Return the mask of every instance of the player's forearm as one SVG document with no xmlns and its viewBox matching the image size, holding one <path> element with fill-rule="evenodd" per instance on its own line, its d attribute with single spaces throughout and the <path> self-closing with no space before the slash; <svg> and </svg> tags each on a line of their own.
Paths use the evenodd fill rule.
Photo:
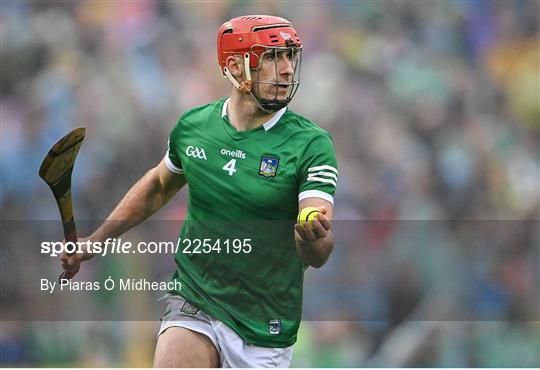
<svg viewBox="0 0 540 370">
<path fill-rule="evenodd" d="M 312 266 L 318 268 L 322 266 L 328 259 L 334 247 L 334 239 L 333 234 L 331 230 L 327 231 L 327 236 L 314 242 L 307 242 L 296 238 L 296 245 L 297 251 L 303 261 Z"/>
<path fill-rule="evenodd" d="M 127 231 L 152 215 L 170 200 L 177 191 L 169 191 L 162 186 L 155 173 L 157 169 L 153 168 L 144 175 L 126 194 L 107 219 L 89 238 L 94 241 L 104 241 L 108 238 L 113 238 L 118 237 Z"/>
</svg>

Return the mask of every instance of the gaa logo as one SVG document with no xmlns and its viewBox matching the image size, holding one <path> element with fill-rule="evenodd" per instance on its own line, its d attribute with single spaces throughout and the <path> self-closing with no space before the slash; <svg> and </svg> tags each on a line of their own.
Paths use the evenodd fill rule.
<svg viewBox="0 0 540 370">
<path fill-rule="evenodd" d="M 189 145 L 186 149 L 186 152 L 185 152 L 188 157 L 193 157 L 195 158 L 207 160 L 207 158 L 204 149 L 196 147 L 190 146 Z"/>
</svg>

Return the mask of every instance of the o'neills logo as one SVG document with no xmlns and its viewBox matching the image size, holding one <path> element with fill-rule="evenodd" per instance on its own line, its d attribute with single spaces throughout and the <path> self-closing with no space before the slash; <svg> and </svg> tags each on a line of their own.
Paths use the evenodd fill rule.
<svg viewBox="0 0 540 370">
<path fill-rule="evenodd" d="M 241 159 L 245 159 L 246 158 L 246 154 L 241 150 L 237 149 L 238 150 L 233 151 L 226 149 L 221 149 L 220 153 L 223 155 L 226 155 L 232 157 Z"/>
</svg>

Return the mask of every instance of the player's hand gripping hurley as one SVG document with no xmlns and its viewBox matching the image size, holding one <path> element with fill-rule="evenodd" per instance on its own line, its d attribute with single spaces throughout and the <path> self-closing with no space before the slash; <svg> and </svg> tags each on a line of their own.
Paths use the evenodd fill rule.
<svg viewBox="0 0 540 370">
<path fill-rule="evenodd" d="M 71 191 L 71 180 L 74 163 L 85 135 L 85 127 L 80 127 L 70 132 L 57 142 L 49 151 L 42 163 L 39 172 L 39 176 L 48 184 L 52 191 L 56 200 L 60 212 L 65 242 L 77 242 L 77 234 L 73 211 Z M 58 280 L 67 279 L 71 279 L 77 272 L 64 270 Z"/>
</svg>

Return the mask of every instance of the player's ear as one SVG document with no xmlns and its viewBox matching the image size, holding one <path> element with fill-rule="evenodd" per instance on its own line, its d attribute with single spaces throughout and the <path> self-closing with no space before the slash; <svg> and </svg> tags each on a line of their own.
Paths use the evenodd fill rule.
<svg viewBox="0 0 540 370">
<path fill-rule="evenodd" d="M 226 66 L 233 76 L 238 78 L 243 76 L 243 59 L 239 56 L 229 56 L 226 60 Z"/>
</svg>

